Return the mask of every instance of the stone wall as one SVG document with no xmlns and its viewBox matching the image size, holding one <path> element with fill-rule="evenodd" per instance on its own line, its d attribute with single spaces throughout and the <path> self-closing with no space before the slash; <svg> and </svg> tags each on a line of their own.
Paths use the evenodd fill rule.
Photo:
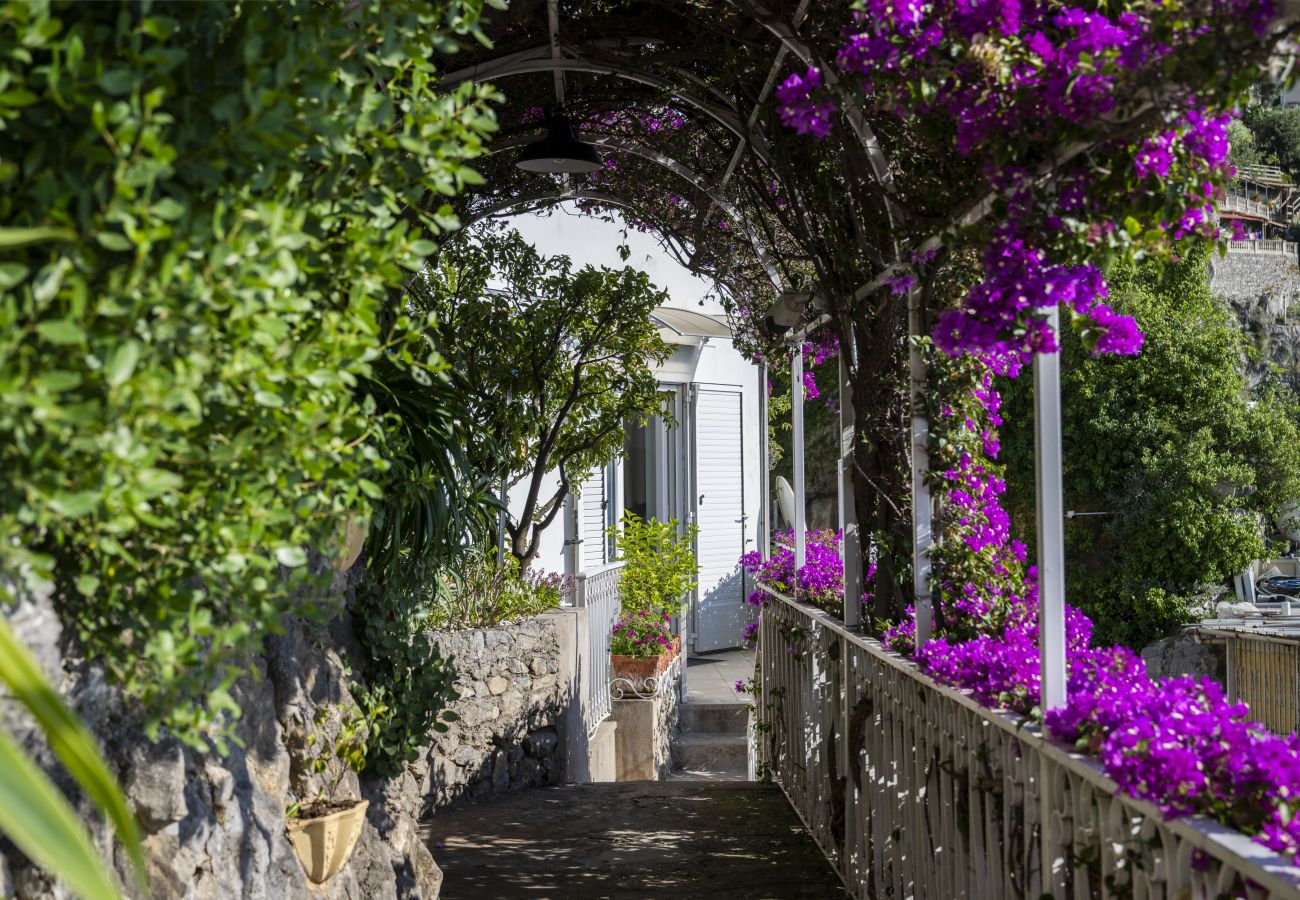
<svg viewBox="0 0 1300 900">
<path fill-rule="evenodd" d="M 1257 384 L 1266 373 L 1270 363 L 1281 367 L 1284 378 L 1300 389 L 1300 309 L 1300 269 L 1295 258 L 1276 254 L 1230 253 L 1222 257 L 1212 254 L 1209 264 L 1209 281 L 1212 291 L 1231 305 L 1248 339 L 1259 351 L 1260 359 L 1242 361 L 1250 384 Z"/>
<path fill-rule="evenodd" d="M 558 683 L 555 617 L 545 616 L 506 628 L 431 637 L 459 663 L 457 711 L 462 718 L 444 735 L 430 736 L 430 749 L 394 779 L 361 779 L 347 771 L 338 796 L 369 799 L 368 818 L 350 863 L 322 887 L 310 886 L 285 834 L 287 806 L 314 798 L 322 782 L 308 767 L 307 728 L 332 744 L 344 709 L 351 704 L 348 670 L 358 671 L 359 650 L 344 606 L 357 576 L 336 579 L 336 618 L 328 626 L 288 621 L 283 635 L 269 637 L 253 664 L 259 677 L 240 679 L 232 691 L 244 711 L 228 753 L 200 752 L 167 738 L 150 744 L 140 722 L 96 668 L 69 659 L 59 624 L 46 597 L 27 597 L 7 614 L 17 633 L 101 741 L 106 758 L 122 782 L 141 822 L 153 898 L 350 898 L 372 900 L 438 897 L 442 874 L 419 836 L 419 821 L 432 808 L 464 795 L 477 796 L 562 780 L 564 774 L 556 746 L 556 726 L 565 689 Z M 0 841 L 0 896 L 39 900 L 71 896 Z M 0 695 L 0 724 L 33 754 L 66 792 L 75 797 L 75 789 L 18 705 Z M 78 800 L 78 809 L 106 857 L 112 853 L 108 831 L 90 805 Z M 117 854 L 118 872 L 127 877 L 126 862 Z M 326 709 L 325 721 L 316 724 L 317 712 Z"/>
<path fill-rule="evenodd" d="M 507 628 L 457 632 L 434 636 L 441 653 L 456 660 L 458 700 L 450 708 L 458 717 L 446 733 L 436 737 L 430 761 L 430 775 L 426 797 L 431 807 L 444 807 L 462 798 L 481 799 L 493 794 L 562 782 L 564 774 L 558 734 L 559 719 L 567 701 L 565 686 L 560 683 L 560 654 L 556 631 L 561 617 L 547 615 Z"/>
<path fill-rule="evenodd" d="M 1222 685 L 1226 684 L 1226 649 L 1222 643 L 1198 643 L 1195 636 L 1197 626 L 1187 626 L 1177 633 L 1147 646 L 1141 652 L 1141 656 L 1146 664 L 1148 673 L 1154 678 L 1160 678 L 1187 675 L 1210 678 Z"/>
</svg>

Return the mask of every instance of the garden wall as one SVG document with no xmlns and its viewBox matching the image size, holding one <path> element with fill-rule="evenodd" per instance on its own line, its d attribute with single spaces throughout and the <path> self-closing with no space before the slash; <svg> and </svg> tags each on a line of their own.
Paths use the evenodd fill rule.
<svg viewBox="0 0 1300 900">
<path fill-rule="evenodd" d="M 560 648 L 556 630 L 566 618 L 556 615 L 545 615 L 508 627 L 434 635 L 434 641 L 444 656 L 455 660 L 459 698 L 450 708 L 459 718 L 448 725 L 448 732 L 436 737 L 429 763 L 430 776 L 426 783 L 426 794 L 430 807 L 444 807 L 462 798 L 481 799 L 494 794 L 562 782 L 564 773 L 558 726 L 568 690 L 560 678 Z"/>
<path fill-rule="evenodd" d="M 347 771 L 340 795 L 368 798 L 367 820 L 350 863 L 322 887 L 310 887 L 285 835 L 287 806 L 316 795 L 321 777 L 309 771 L 301 726 L 324 708 L 330 713 L 321 729 L 330 741 L 339 728 L 339 707 L 350 705 L 348 665 L 355 669 L 360 652 L 346 612 L 326 626 L 289 620 L 283 635 L 268 637 L 254 665 L 260 677 L 238 681 L 232 692 L 245 712 L 227 754 L 199 752 L 166 738 L 153 745 L 144 737 L 141 722 L 96 669 L 69 658 L 59 623 L 46 597 L 28 596 L 8 614 L 18 634 L 101 741 L 105 756 L 120 778 L 141 823 L 153 896 L 163 898 L 363 898 L 370 900 L 437 897 L 443 876 L 419 836 L 419 821 L 432 809 L 464 796 L 477 797 L 563 779 L 556 735 L 569 678 L 559 670 L 555 623 L 567 621 L 562 615 L 545 616 L 506 628 L 432 636 L 436 643 L 458 659 L 459 720 L 445 735 L 431 736 L 430 749 L 395 779 L 361 779 Z M 70 896 L 0 840 L 0 897 L 63 898 Z M 31 724 L 12 702 L 0 697 L 0 725 L 32 751 L 66 792 L 74 789 Z M 77 805 L 102 851 L 108 848 L 108 833 L 88 803 Z M 334 600 L 340 613 L 355 586 L 355 576 L 338 576 Z"/>
</svg>

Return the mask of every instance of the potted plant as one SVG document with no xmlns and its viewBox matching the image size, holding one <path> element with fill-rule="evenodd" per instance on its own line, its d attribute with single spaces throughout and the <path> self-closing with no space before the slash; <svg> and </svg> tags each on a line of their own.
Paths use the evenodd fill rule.
<svg viewBox="0 0 1300 900">
<path fill-rule="evenodd" d="M 634 683 L 640 683 L 656 678 L 665 671 L 680 649 L 680 636 L 673 636 L 670 629 L 671 615 L 649 610 L 635 610 L 624 615 L 614 624 L 611 636 L 611 669 L 613 677 L 625 679 Z"/>
<path fill-rule="evenodd" d="M 322 740 L 315 729 L 305 737 L 305 744 L 308 749 L 307 771 L 321 777 L 321 783 L 314 799 L 304 804 L 294 803 L 286 810 L 288 837 L 310 881 L 321 885 L 344 867 L 351 856 L 364 824 L 368 801 L 358 798 L 339 798 L 339 788 L 348 771 L 359 773 L 365 768 L 369 723 L 356 707 L 352 706 L 343 717 L 334 741 Z M 329 709 L 323 708 L 317 713 L 315 724 L 319 729 L 329 717 Z"/>
<path fill-rule="evenodd" d="M 696 585 L 698 566 L 693 552 L 698 529 L 694 524 L 682 530 L 676 518 L 666 521 L 644 520 L 632 513 L 626 513 L 616 527 L 609 530 L 617 543 L 620 559 L 624 564 L 620 574 L 620 597 L 624 610 L 650 610 L 675 616 L 682 610 L 687 595 Z"/>
</svg>

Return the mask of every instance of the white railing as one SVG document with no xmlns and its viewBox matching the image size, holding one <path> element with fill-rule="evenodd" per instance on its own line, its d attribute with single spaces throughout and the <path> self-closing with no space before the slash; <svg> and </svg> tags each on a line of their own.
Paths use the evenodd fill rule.
<svg viewBox="0 0 1300 900">
<path fill-rule="evenodd" d="M 1297 244 L 1293 242 L 1280 240 L 1228 240 L 1228 252 L 1284 255 L 1294 257 L 1297 253 Z"/>
<path fill-rule="evenodd" d="M 1152 805 L 1123 796 L 1095 762 L 1043 737 L 1038 728 L 982 706 L 961 692 L 934 683 L 907 660 L 846 629 L 838 620 L 775 595 L 763 610 L 760 634 L 759 767 L 778 782 L 855 898 L 1088 898 L 1300 898 L 1300 869 L 1238 832 L 1202 817 L 1165 821 Z"/>
<path fill-rule="evenodd" d="M 612 710 L 610 641 L 612 629 L 622 611 L 619 584 L 623 562 L 614 562 L 575 575 L 574 603 L 576 607 L 588 609 L 587 630 L 588 637 L 587 664 L 581 676 L 584 695 L 583 711 L 589 735 L 594 734 L 599 725 L 610 716 Z"/>
<path fill-rule="evenodd" d="M 1219 202 L 1219 212 L 1234 212 L 1258 217 L 1281 223 L 1282 219 L 1278 212 L 1278 204 L 1263 202 L 1246 198 L 1236 194 L 1228 194 Z"/>
<path fill-rule="evenodd" d="M 1263 165 L 1249 164 L 1238 167 L 1237 175 L 1246 179 L 1263 183 L 1280 184 L 1290 184 L 1290 178 L 1283 173 L 1280 167 Z"/>
</svg>

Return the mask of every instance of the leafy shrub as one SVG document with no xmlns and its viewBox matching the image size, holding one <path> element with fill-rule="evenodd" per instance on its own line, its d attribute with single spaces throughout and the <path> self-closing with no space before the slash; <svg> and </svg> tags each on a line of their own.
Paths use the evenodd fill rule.
<svg viewBox="0 0 1300 900">
<path fill-rule="evenodd" d="M 455 571 L 448 571 L 443 574 L 433 604 L 428 624 L 434 628 L 489 628 L 510 620 L 528 618 L 558 607 L 572 591 L 572 579 L 567 576 L 529 571 L 521 574 L 517 560 L 509 556 L 499 565 L 493 555 L 482 553 L 474 556 Z"/>
<path fill-rule="evenodd" d="M 620 559 L 625 562 L 620 577 L 620 591 L 624 610 L 644 610 L 671 616 L 681 611 L 687 593 L 697 585 L 698 566 L 694 554 L 694 543 L 699 529 L 694 524 L 681 531 L 676 518 L 666 521 L 644 520 L 629 511 L 610 531 L 616 541 Z"/>
<path fill-rule="evenodd" d="M 442 366 L 417 323 L 388 309 L 396 290 L 434 247 L 426 238 L 454 221 L 443 198 L 478 177 L 465 167 L 494 126 L 487 88 L 466 85 L 443 97 L 435 93 L 436 62 L 462 35 L 477 34 L 481 0 L 374 0 L 351 4 L 245 4 L 215 2 L 161 5 L 7 3 L 0 19 L 0 171 L 5 239 L 0 249 L 0 471 L 0 534 L 0 569 L 49 576 L 58 586 L 57 606 L 82 643 L 144 711 L 151 736 L 164 724 L 188 744 L 204 746 L 238 710 L 229 691 L 251 649 L 289 613 L 307 613 L 319 586 L 306 569 L 304 547 L 334 548 L 348 519 L 365 520 L 385 493 L 398 493 L 406 472 L 392 469 L 405 441 L 363 386 L 380 358 L 432 383 Z"/>
<path fill-rule="evenodd" d="M 405 572 L 388 578 L 370 569 L 358 591 L 353 613 L 354 627 L 367 656 L 363 679 L 352 684 L 351 693 L 369 720 L 371 732 L 365 759 L 366 774 L 390 777 L 400 773 L 407 762 L 417 759 L 431 732 L 446 731 L 445 721 L 454 721 L 455 715 L 444 708 L 455 698 L 454 685 L 455 673 L 450 663 L 439 655 L 427 636 L 431 614 L 437 561 L 415 563 Z"/>
<path fill-rule="evenodd" d="M 671 646 L 671 615 L 640 608 L 622 615 L 612 628 L 610 650 L 611 654 L 636 658 L 643 658 L 657 655 L 666 651 Z"/>
<path fill-rule="evenodd" d="M 1252 404 L 1241 370 L 1242 336 L 1230 312 L 1210 295 L 1205 276 L 1205 248 L 1163 272 L 1154 267 L 1112 273 L 1111 301 L 1116 310 L 1135 315 L 1146 337 L 1141 354 L 1122 358 L 1089 355 L 1069 329 L 1062 329 L 1062 397 L 1066 508 L 1106 514 L 1068 519 L 1065 534 L 1068 596 L 1095 621 L 1097 640 L 1140 648 L 1193 617 L 1207 594 L 1268 550 L 1256 514 L 1273 515 L 1287 500 L 1300 495 L 1300 435 L 1292 418 L 1295 400 L 1273 393 Z M 1008 422 L 1002 433 L 1008 453 L 1008 513 L 1032 541 L 1034 486 L 1030 380 L 1016 379 L 1007 390 Z"/>
</svg>

